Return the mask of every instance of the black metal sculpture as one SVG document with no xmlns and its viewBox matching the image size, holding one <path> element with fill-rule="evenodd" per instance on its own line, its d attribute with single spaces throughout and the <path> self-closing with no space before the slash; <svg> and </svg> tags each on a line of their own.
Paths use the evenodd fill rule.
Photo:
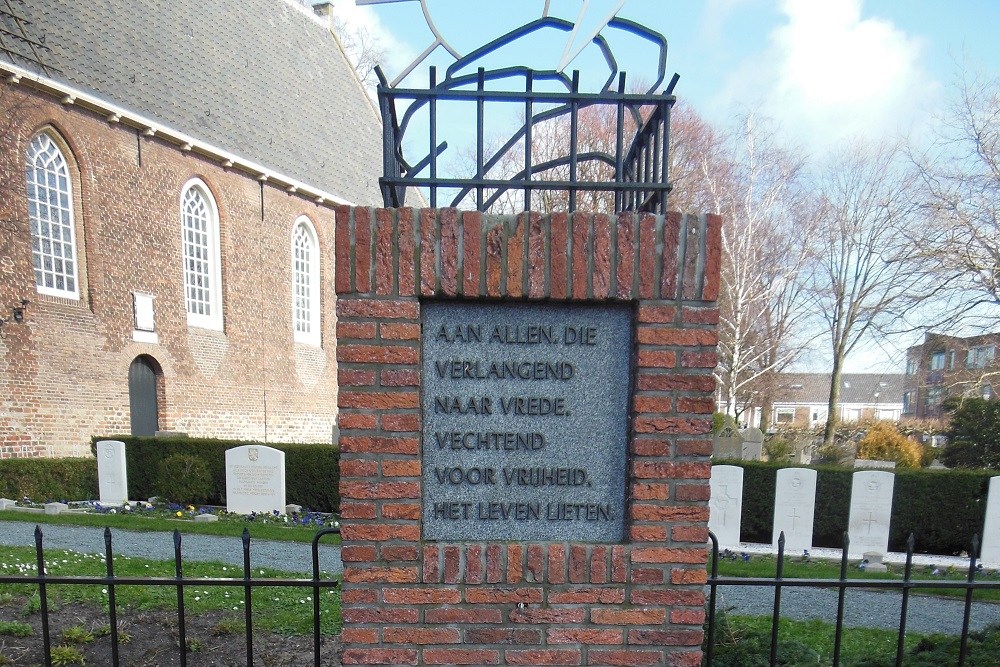
<svg viewBox="0 0 1000 667">
<path fill-rule="evenodd" d="M 425 0 L 419 0 L 434 41 L 390 83 L 379 68 L 378 102 L 383 120 L 384 166 L 380 181 L 385 206 L 402 207 L 408 186 L 425 190 L 431 207 L 438 207 L 440 191 L 454 192 L 446 206 L 474 207 L 481 211 L 518 208 L 530 211 L 538 193 L 545 193 L 543 209 L 577 211 L 582 193 L 589 193 L 585 207 L 608 211 L 664 211 L 670 186 L 666 171 L 669 135 L 669 114 L 678 77 L 675 73 L 665 91 L 657 93 L 665 78 L 667 41 L 660 33 L 616 15 L 625 1 L 621 1 L 579 48 L 575 46 L 579 24 L 549 15 L 548 1 L 543 15 L 464 55 L 448 44 L 434 24 Z M 439 140 L 438 103 L 455 101 L 475 106 L 476 128 L 474 172 L 457 177 L 440 177 L 440 157 L 449 144 Z M 488 69 L 480 64 L 497 50 L 544 30 L 555 30 L 569 34 L 559 65 L 549 70 L 520 65 Z M 643 92 L 626 92 L 626 81 L 604 32 L 620 31 L 653 44 L 658 51 L 655 80 Z M 521 124 L 497 145 L 486 147 L 485 104 L 501 101 L 521 107 Z M 581 91 L 579 71 L 566 75 L 565 68 L 591 43 L 601 52 L 609 73 L 602 86 L 592 92 Z M 456 59 L 439 82 L 436 67 L 430 67 L 428 88 L 402 88 L 399 84 L 437 48 L 443 48 Z M 404 138 L 418 130 L 413 118 L 426 107 L 428 151 L 413 161 L 404 156 Z M 566 151 L 538 159 L 534 152 L 542 128 L 555 128 L 566 138 Z M 581 136 L 581 120 L 613 131 L 604 133 L 600 141 Z M 408 0 L 358 0 L 358 4 L 375 4 Z M 511 82 L 523 78 L 523 90 L 511 90 Z M 556 91 L 535 88 L 539 83 L 555 84 Z M 582 0 L 581 17 L 587 10 L 588 0 Z"/>
</svg>

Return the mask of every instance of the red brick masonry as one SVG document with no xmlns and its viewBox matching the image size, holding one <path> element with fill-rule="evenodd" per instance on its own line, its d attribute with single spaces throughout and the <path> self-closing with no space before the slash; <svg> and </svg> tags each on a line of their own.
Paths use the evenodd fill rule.
<svg viewBox="0 0 1000 667">
<path fill-rule="evenodd" d="M 716 357 L 721 220 L 716 216 L 575 214 L 492 216 L 454 210 L 340 208 L 336 216 L 336 271 L 343 556 L 343 664 L 476 665 L 699 665 L 701 658 L 711 442 L 709 438 Z M 630 440 L 627 540 L 624 544 L 531 543 L 442 543 L 421 540 L 420 298 L 488 299 L 493 298 L 587 302 L 624 301 L 637 303 L 636 339 L 637 361 Z"/>
</svg>

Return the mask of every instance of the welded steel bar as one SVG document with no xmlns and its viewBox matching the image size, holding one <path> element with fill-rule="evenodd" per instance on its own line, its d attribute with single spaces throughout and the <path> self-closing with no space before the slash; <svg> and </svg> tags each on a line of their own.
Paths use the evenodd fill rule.
<svg viewBox="0 0 1000 667">
<path fill-rule="evenodd" d="M 534 71 L 529 69 L 525 77 L 525 89 L 524 158 L 525 184 L 523 192 L 524 206 L 524 212 L 531 211 L 531 200 L 532 190 L 530 186 L 530 178 L 532 163 L 533 120 L 533 101 L 531 97 L 533 90 Z"/>
<path fill-rule="evenodd" d="M 967 582 L 969 586 L 966 590 L 965 601 L 963 613 L 963 623 L 960 644 L 958 667 L 963 667 L 967 653 L 967 647 L 971 614 L 971 608 L 973 597 L 973 586 L 977 569 L 976 561 L 979 556 L 980 542 L 978 534 L 973 536 L 970 552 L 970 557 L 969 568 L 967 576 Z"/>
<path fill-rule="evenodd" d="M 476 119 L 476 178 L 481 180 L 484 176 L 483 172 L 484 156 L 484 128 L 485 96 L 485 68 L 478 68 L 477 87 L 477 94 L 476 102 L 477 108 Z M 484 191 L 482 186 L 477 186 L 476 191 L 477 210 L 482 211 L 483 207 L 483 203 Z"/>
<path fill-rule="evenodd" d="M 784 531 L 780 531 L 778 541 L 778 547 L 772 616 L 772 620 L 769 665 L 773 667 L 777 664 L 777 655 L 780 615 L 781 592 L 782 588 L 781 583 L 783 572 L 785 544 L 785 538 Z"/>
<path fill-rule="evenodd" d="M 436 150 L 437 142 L 437 104 L 438 96 L 429 98 L 429 129 L 430 175 L 431 179 L 437 179 L 437 154 Z M 437 85 L 436 76 L 436 67 L 432 65 L 429 69 L 429 86 L 432 91 Z M 431 208 L 437 208 L 437 187 L 433 185 L 430 189 L 430 204 Z"/>
<path fill-rule="evenodd" d="M 838 591 L 838 602 L 836 618 L 835 637 L 832 667 L 839 667 L 843 636 L 843 628 L 846 588 L 844 585 L 847 580 L 848 557 L 850 540 L 849 535 L 845 530 L 843 537 L 843 546 Z"/>
<path fill-rule="evenodd" d="M 109 609 L 109 619 L 112 659 L 112 666 L 119 667 L 119 642 L 116 603 L 114 569 L 113 562 L 112 535 L 110 527 L 106 527 L 104 533 L 108 599 Z"/>
<path fill-rule="evenodd" d="M 569 189 L 569 200 L 568 205 L 571 212 L 576 210 L 576 201 L 577 189 L 575 185 L 578 181 L 578 164 L 579 102 L 578 98 L 580 77 L 579 70 L 574 70 L 572 76 L 572 90 L 573 96 L 570 100 L 570 145 L 569 180 L 573 185 Z"/>
<path fill-rule="evenodd" d="M 905 638 L 907 619 L 909 597 L 911 592 L 910 586 L 912 578 L 912 564 L 913 552 L 915 544 L 915 535 L 911 532 L 907 541 L 907 549 L 904 573 L 901 605 L 900 612 L 900 620 L 898 628 L 896 658 L 896 667 L 902 667 L 905 648 Z"/>
<path fill-rule="evenodd" d="M 709 580 L 708 630 L 706 652 L 706 664 L 711 667 L 713 660 L 716 631 L 716 614 L 718 566 L 719 548 L 717 537 L 709 530 L 709 538 L 711 542 L 711 574 Z"/>
<path fill-rule="evenodd" d="M 252 667 L 253 663 L 253 641 L 252 608 L 251 564 L 250 555 L 250 534 L 248 528 L 244 528 L 242 535 L 244 595 L 245 632 L 246 654 L 246 663 L 247 667 Z"/>
<path fill-rule="evenodd" d="M 46 575 L 43 548 L 43 536 L 40 526 L 36 525 L 34 533 L 36 552 L 37 581 L 39 592 L 41 620 L 43 636 L 43 646 L 44 658 L 46 667 L 52 667 L 51 646 L 48 605 L 46 585 Z"/>
<path fill-rule="evenodd" d="M 320 592 L 319 541 L 323 536 L 340 532 L 338 527 L 331 527 L 317 531 L 313 538 L 311 543 L 313 594 L 314 667 L 320 667 L 321 644 L 320 639 Z"/>
<path fill-rule="evenodd" d="M 175 580 L 176 584 L 177 604 L 179 647 L 179 655 L 181 667 L 186 667 L 187 661 L 187 651 L 185 615 L 185 608 L 182 555 L 181 550 L 182 539 L 180 531 L 175 529 L 173 534 L 174 550 Z"/>
</svg>

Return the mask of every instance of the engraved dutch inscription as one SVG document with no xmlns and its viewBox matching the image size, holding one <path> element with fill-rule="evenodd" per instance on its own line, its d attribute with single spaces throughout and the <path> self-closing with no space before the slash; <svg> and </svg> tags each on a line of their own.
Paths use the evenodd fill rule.
<svg viewBox="0 0 1000 667">
<path fill-rule="evenodd" d="M 422 305 L 423 523 L 424 539 L 457 541 L 520 540 L 618 542 L 624 539 L 626 464 L 633 328 L 633 311 L 626 305 L 428 302 Z"/>
</svg>

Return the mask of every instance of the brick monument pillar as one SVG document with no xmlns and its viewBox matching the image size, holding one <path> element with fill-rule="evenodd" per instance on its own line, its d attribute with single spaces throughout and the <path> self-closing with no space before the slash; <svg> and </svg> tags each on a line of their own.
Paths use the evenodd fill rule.
<svg viewBox="0 0 1000 667">
<path fill-rule="evenodd" d="M 701 659 L 713 400 L 720 252 L 720 219 L 714 216 L 573 214 L 496 216 L 454 210 L 341 208 L 337 212 L 336 270 L 343 559 L 343 664 L 474 665 L 699 665 Z"/>
</svg>

